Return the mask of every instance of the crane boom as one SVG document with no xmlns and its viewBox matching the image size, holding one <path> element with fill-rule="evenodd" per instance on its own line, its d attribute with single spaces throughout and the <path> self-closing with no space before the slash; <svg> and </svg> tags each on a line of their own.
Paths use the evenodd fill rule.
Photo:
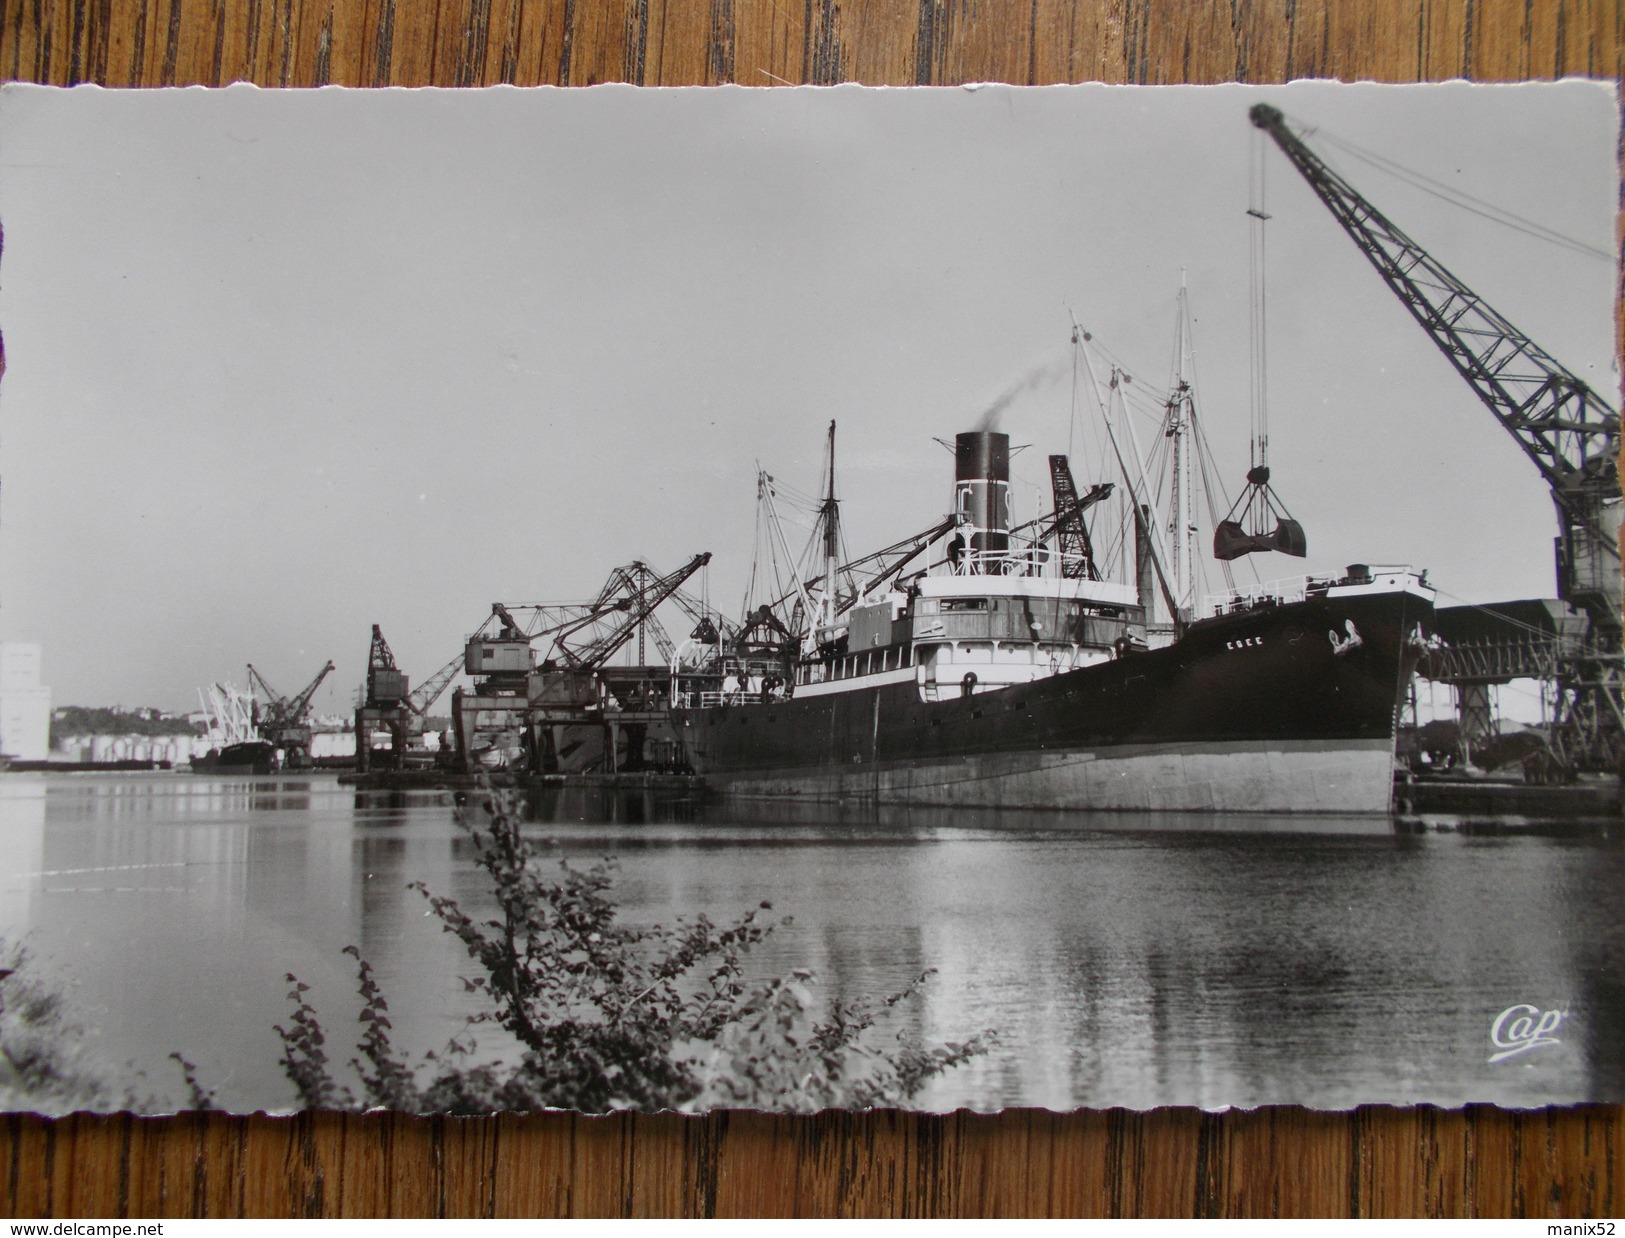
<svg viewBox="0 0 1625 1238">
<path fill-rule="evenodd" d="M 1049 455 L 1054 510 L 1046 530 L 1052 530 L 1057 542 L 1063 577 L 1098 579 L 1092 548 L 1083 514 L 1087 508 L 1109 496 L 1114 487 L 1109 483 L 1094 486 L 1086 497 L 1080 498 L 1069 465 L 1068 456 L 1064 455 Z"/>
<path fill-rule="evenodd" d="M 257 696 L 252 699 L 252 724 L 263 739 L 279 748 L 285 749 L 288 768 L 305 768 L 309 763 L 309 750 L 313 735 L 306 716 L 315 693 L 328 674 L 334 670 L 334 664 L 330 659 L 311 683 L 293 698 L 285 698 L 276 693 L 252 665 L 248 666 L 251 695 L 257 689 L 268 697 L 263 714 Z"/>
<path fill-rule="evenodd" d="M 284 716 L 291 722 L 302 721 L 313 697 L 327 675 L 335 669 L 335 665 L 330 659 L 313 680 L 295 697 L 286 705 Z"/>
<path fill-rule="evenodd" d="M 562 633 L 554 639 L 553 650 L 573 670 L 594 670 L 603 665 L 634 633 L 637 627 L 651 616 L 655 609 L 691 576 L 709 562 L 711 555 L 707 552 L 695 556 L 682 567 L 664 576 L 654 577 L 645 564 L 635 563 L 612 572 L 593 613 L 594 618 L 606 615 L 611 620 L 607 629 L 579 646 L 564 639 L 575 632 Z"/>
<path fill-rule="evenodd" d="M 1588 613 L 1595 631 L 1614 633 L 1611 643 L 1617 646 L 1620 623 L 1621 582 L 1619 539 L 1619 414 L 1583 381 L 1542 349 L 1391 222 L 1305 145 L 1276 108 L 1258 103 L 1250 111 L 1251 122 L 1274 140 L 1396 295 L 1501 424 L 1510 432 L 1547 481 L 1559 514 L 1560 534 L 1557 540 L 1558 594 Z"/>
<path fill-rule="evenodd" d="M 428 711 L 439 698 L 455 676 L 464 667 L 465 653 L 460 651 L 452 660 L 435 672 L 407 697 L 406 704 L 411 711 L 420 717 L 426 716 Z"/>
<path fill-rule="evenodd" d="M 302 722 L 310 701 L 326 676 L 335 669 L 334 662 L 328 661 L 315 678 L 296 697 L 284 698 L 272 688 L 260 673 L 250 663 L 247 669 L 251 685 L 264 693 L 267 697 L 265 723 L 274 726 L 297 726 Z"/>
<path fill-rule="evenodd" d="M 277 708 L 283 700 L 281 694 L 271 687 L 261 674 L 251 664 L 247 664 L 247 672 L 251 699 L 256 691 L 263 692 L 267 698 L 267 709 Z M 253 701 L 256 724 L 258 720 L 258 700 L 254 697 Z"/>
</svg>

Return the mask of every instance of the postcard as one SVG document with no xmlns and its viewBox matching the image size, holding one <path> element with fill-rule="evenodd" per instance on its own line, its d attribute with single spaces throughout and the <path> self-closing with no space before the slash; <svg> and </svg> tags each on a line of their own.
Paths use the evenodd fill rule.
<svg viewBox="0 0 1625 1238">
<path fill-rule="evenodd" d="M 393 1109 L 413 1112 L 902 1109 L 1617 1102 L 1625 1099 L 1619 432 L 1617 95 L 1608 83 L 1544 85 L 380 90 L 0 89 L 0 1104 L 13 1111 Z"/>
</svg>

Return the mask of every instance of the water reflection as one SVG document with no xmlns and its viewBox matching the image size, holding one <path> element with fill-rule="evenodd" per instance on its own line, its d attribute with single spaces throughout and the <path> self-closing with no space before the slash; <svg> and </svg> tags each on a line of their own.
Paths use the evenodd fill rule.
<svg viewBox="0 0 1625 1238">
<path fill-rule="evenodd" d="M 0 778 L 0 934 L 13 939 L 26 931 L 33 923 L 39 875 L 43 867 L 46 794 L 43 779 L 19 775 Z"/>
<path fill-rule="evenodd" d="M 812 968 L 826 998 L 877 999 L 936 972 L 899 1010 L 903 1023 L 936 1042 L 996 1029 L 1000 1048 L 931 1086 L 926 1107 L 1236 1105 L 1289 1101 L 1334 1108 L 1364 1101 L 1527 1104 L 1625 1099 L 1625 931 L 1615 910 L 1625 871 L 1625 845 L 1605 828 L 1553 837 L 1395 831 L 1384 822 L 1036 813 L 708 803 L 688 796 L 548 789 L 528 805 L 535 829 L 574 862 L 618 856 L 617 888 L 628 920 L 669 923 L 678 913 L 732 920 L 766 898 L 786 922 L 750 958 L 758 976 Z M 397 1043 L 432 1050 L 462 1030 L 470 1009 L 459 978 L 474 966 L 409 885 L 417 881 L 478 913 L 491 908 L 445 792 L 358 793 L 329 778 L 19 776 L 0 779 L 0 921 L 77 984 L 73 994 L 103 1060 L 128 1064 L 155 1097 L 181 1095 L 167 1053 L 182 1051 L 234 1109 L 290 1104 L 272 1025 L 287 1018 L 286 972 L 310 984 L 341 1058 L 356 1008 L 348 944 L 360 946 L 389 996 Z M 1558 1045 L 1491 1066 L 1487 1031 L 1496 1013 L 1519 1001 L 1571 1012 Z"/>
<path fill-rule="evenodd" d="M 523 809 L 529 819 L 547 822 L 585 822 L 623 824 L 694 822 L 698 820 L 703 799 L 695 793 L 646 788 L 607 788 L 544 784 L 523 796 Z"/>
</svg>

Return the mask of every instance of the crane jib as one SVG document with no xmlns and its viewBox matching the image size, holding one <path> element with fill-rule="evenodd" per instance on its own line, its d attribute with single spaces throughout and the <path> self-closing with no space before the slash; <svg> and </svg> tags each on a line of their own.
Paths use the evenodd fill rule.
<svg viewBox="0 0 1625 1238">
<path fill-rule="evenodd" d="M 1368 202 L 1288 128 L 1280 110 L 1261 103 L 1250 110 L 1251 122 L 1272 138 L 1455 367 L 1536 464 L 1552 487 L 1560 507 L 1588 530 L 1597 544 L 1590 549 L 1618 559 L 1618 541 L 1600 508 L 1621 495 L 1618 475 L 1619 417 L 1589 386 L 1528 338 Z"/>
</svg>

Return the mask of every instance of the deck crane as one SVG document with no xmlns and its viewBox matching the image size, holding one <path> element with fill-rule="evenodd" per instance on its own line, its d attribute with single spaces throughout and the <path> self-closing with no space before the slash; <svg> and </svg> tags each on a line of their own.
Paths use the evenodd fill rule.
<svg viewBox="0 0 1625 1238">
<path fill-rule="evenodd" d="M 252 714 L 254 726 L 263 739 L 284 752 L 283 762 L 290 768 L 305 768 L 309 762 L 312 731 L 307 717 L 310 703 L 321 684 L 334 669 L 334 663 L 329 660 L 312 681 L 299 693 L 291 697 L 285 697 L 275 691 L 251 664 L 247 667 L 251 693 L 263 693 L 266 699 L 263 705 L 255 694 Z"/>
<path fill-rule="evenodd" d="M 892 544 L 839 565 L 837 576 L 850 582 L 849 592 L 838 599 L 834 611 L 837 617 L 845 615 L 858 605 L 871 601 L 884 590 L 896 588 L 905 570 L 932 546 L 960 525 L 960 517 L 956 513 L 940 520 L 926 529 Z M 788 601 L 791 595 L 787 595 L 782 601 Z"/>
<path fill-rule="evenodd" d="M 1090 507 L 1108 497 L 1115 487 L 1110 483 L 1096 484 L 1085 496 L 1079 496 L 1066 454 L 1049 455 L 1054 510 L 1047 527 L 1053 531 L 1060 560 L 1062 577 L 1098 580 L 1099 575 L 1083 513 Z"/>
<path fill-rule="evenodd" d="M 1571 767 L 1617 768 L 1625 735 L 1625 714 L 1621 698 L 1621 607 L 1619 414 L 1583 381 L 1544 351 L 1393 224 L 1303 143 L 1275 107 L 1258 103 L 1248 113 L 1253 124 L 1274 140 L 1411 314 L 1538 469 L 1552 492 L 1559 523 L 1556 551 L 1558 597 L 1585 613 L 1588 631 L 1580 653 L 1564 658 L 1557 671 L 1559 703 L 1554 741 Z"/>
</svg>

